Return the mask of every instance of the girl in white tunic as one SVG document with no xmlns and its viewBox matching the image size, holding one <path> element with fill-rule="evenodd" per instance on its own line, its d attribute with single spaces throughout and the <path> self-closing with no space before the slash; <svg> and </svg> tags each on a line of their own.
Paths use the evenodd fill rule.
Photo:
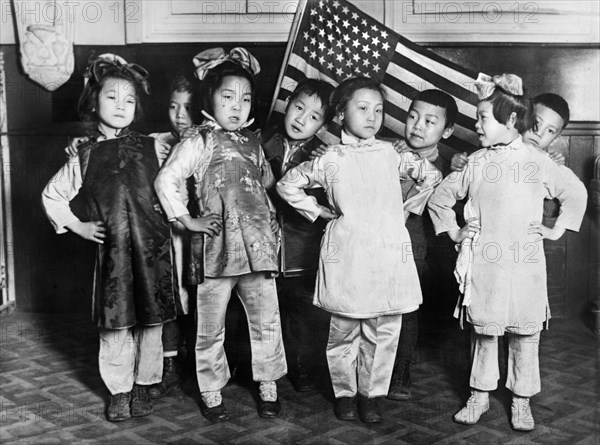
<svg viewBox="0 0 600 445">
<path fill-rule="evenodd" d="M 523 142 L 520 134 L 533 126 L 532 106 L 523 96 L 520 77 L 505 74 L 492 78 L 480 75 L 477 84 L 481 101 L 478 105 L 476 129 L 483 148 L 470 156 L 465 170 L 450 174 L 438 187 L 430 199 L 429 209 L 437 234 L 447 232 L 451 239 L 462 246 L 455 272 L 464 295 L 458 308 L 461 316 L 473 326 L 473 360 L 470 382 L 472 393 L 466 405 L 453 417 L 457 423 L 474 424 L 489 408 L 489 391 L 496 390 L 499 377 L 498 362 L 498 336 L 506 334 L 509 346 L 508 369 L 506 387 L 513 392 L 511 425 L 515 430 L 530 431 L 535 427 L 528 399 L 540 391 L 538 348 L 541 329 L 550 316 L 546 285 L 546 268 L 542 239 L 559 239 L 567 229 L 578 231 L 585 210 L 587 194 L 582 182 L 567 168 L 559 166 L 542 150 Z M 553 229 L 541 225 L 545 197 L 556 197 L 561 203 L 561 212 Z M 466 196 L 468 201 L 465 207 L 466 226 L 458 228 L 452 206 Z"/>
<path fill-rule="evenodd" d="M 410 153 L 397 154 L 391 143 L 376 140 L 375 136 L 382 126 L 384 94 L 379 84 L 368 78 L 353 78 L 340 84 L 333 96 L 333 104 L 343 125 L 342 144 L 330 147 L 322 157 L 304 163 L 288 172 L 277 185 L 278 193 L 309 220 L 314 222 L 319 216 L 330 219 L 322 241 L 314 304 L 332 313 L 327 351 L 327 358 L 336 400 L 334 412 L 341 420 L 353 420 L 357 418 L 356 397 L 358 393 L 358 414 L 363 422 L 378 422 L 382 420 L 376 398 L 387 395 L 401 326 L 401 314 L 416 310 L 423 301 L 415 264 L 412 257 L 410 239 L 404 223 L 405 211 L 421 214 L 434 187 L 441 179 L 441 173 L 426 160 L 418 160 Z M 410 177 L 419 183 L 419 193 L 403 204 L 400 177 Z M 324 187 L 331 209 L 319 205 L 315 199 L 305 193 L 304 188 Z"/>
</svg>

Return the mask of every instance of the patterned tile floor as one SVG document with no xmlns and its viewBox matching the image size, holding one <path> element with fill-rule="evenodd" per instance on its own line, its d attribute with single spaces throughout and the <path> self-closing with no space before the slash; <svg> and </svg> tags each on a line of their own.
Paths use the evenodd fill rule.
<svg viewBox="0 0 600 445">
<path fill-rule="evenodd" d="M 225 402 L 232 415 L 231 421 L 213 425 L 201 416 L 198 406 L 198 394 L 190 378 L 179 393 L 157 402 L 152 415 L 120 423 L 106 422 L 104 415 L 107 394 L 97 370 L 97 334 L 87 316 L 78 314 L 57 316 L 16 312 L 0 316 L 0 443 L 5 444 L 148 444 L 157 443 L 180 444 L 339 444 L 596 444 L 600 443 L 598 337 L 576 320 L 553 320 L 550 330 L 543 333 L 540 351 L 542 374 L 542 393 L 532 399 L 532 407 L 537 424 L 534 433 L 519 433 L 512 431 L 509 424 L 510 396 L 502 386 L 492 394 L 490 411 L 474 426 L 468 427 L 452 423 L 452 414 L 461 407 L 467 395 L 469 339 L 455 326 L 440 328 L 424 325 L 412 374 L 414 382 L 413 399 L 407 402 L 384 401 L 385 421 L 375 426 L 338 421 L 332 413 L 332 395 L 327 383 L 312 393 L 296 393 L 286 378 L 280 380 L 279 391 L 283 407 L 280 418 L 273 420 L 260 419 L 256 414 L 255 387 L 241 376 L 223 390 Z"/>
</svg>

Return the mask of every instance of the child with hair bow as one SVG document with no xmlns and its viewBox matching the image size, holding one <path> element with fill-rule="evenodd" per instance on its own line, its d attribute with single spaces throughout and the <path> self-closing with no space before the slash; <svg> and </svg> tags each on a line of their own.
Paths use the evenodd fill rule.
<svg viewBox="0 0 600 445">
<path fill-rule="evenodd" d="M 153 188 L 153 181 L 159 169 L 161 145 L 152 138 L 131 131 L 127 128 L 141 113 L 141 95 L 149 93 L 146 70 L 115 55 L 105 54 L 91 61 L 86 74 L 88 80 L 79 100 L 78 112 L 82 118 L 97 124 L 93 135 L 77 147 L 79 153 L 70 159 L 48 183 L 42 193 L 42 202 L 48 217 L 58 234 L 71 231 L 85 239 L 98 244 L 96 261 L 93 303 L 94 317 L 99 329 L 100 347 L 98 363 L 101 376 L 111 395 L 106 418 L 114 422 L 153 413 L 148 387 L 161 381 L 163 362 L 161 336 L 162 324 L 177 317 L 173 288 L 169 228 Z M 87 198 L 89 221 L 81 221 L 70 210 L 69 203 L 80 192 Z"/>
<path fill-rule="evenodd" d="M 261 70 L 258 62 L 245 48 L 235 48 L 227 54 L 221 47 L 199 53 L 194 59 L 197 77 L 203 81 L 203 113 L 206 119 L 199 129 L 200 135 L 185 140 L 175 147 L 155 181 L 155 188 L 170 220 L 180 222 L 191 232 L 205 234 L 203 257 L 193 248 L 192 269 L 204 271 L 204 281 L 198 285 L 197 310 L 196 371 L 202 402 L 202 415 L 216 423 L 230 418 L 222 400 L 221 389 L 227 384 L 230 374 L 224 347 L 226 309 L 234 287 L 248 317 L 251 342 L 253 379 L 259 383 L 258 415 L 272 419 L 280 413 L 276 380 L 285 375 L 287 370 L 281 332 L 277 292 L 274 277 L 278 270 L 276 233 L 278 229 L 274 210 L 265 189 L 274 185 L 273 175 L 256 135 L 247 128 L 253 121 L 249 119 L 255 99 L 255 76 Z M 195 184 L 195 197 L 201 214 L 197 217 L 191 216 L 178 190 L 186 179 L 193 176 Z"/>
<path fill-rule="evenodd" d="M 541 390 L 538 353 L 540 333 L 550 316 L 546 284 L 546 268 L 542 239 L 557 240 L 568 230 L 578 231 L 585 211 L 587 194 L 585 187 L 572 171 L 556 164 L 545 152 L 523 141 L 522 135 L 534 126 L 533 111 L 530 101 L 524 96 L 520 77 L 510 74 L 492 77 L 480 75 L 477 83 L 479 98 L 476 127 L 482 148 L 469 156 L 467 166 L 461 171 L 452 173 L 437 187 L 428 203 L 430 213 L 437 235 L 446 232 L 454 242 L 461 246 L 455 272 L 463 295 L 457 306 L 457 315 L 472 325 L 472 365 L 470 379 L 471 394 L 466 404 L 454 417 L 455 422 L 473 425 L 490 407 L 489 392 L 495 390 L 499 379 L 498 350 L 498 336 L 506 336 L 508 343 L 508 364 L 506 387 L 512 392 L 511 427 L 519 431 L 532 431 L 535 425 L 528 399 Z M 541 224 L 545 197 L 557 197 L 561 204 L 561 213 L 552 229 Z M 453 209 L 454 203 L 468 196 L 465 208 L 466 226 L 459 228 Z"/>
</svg>

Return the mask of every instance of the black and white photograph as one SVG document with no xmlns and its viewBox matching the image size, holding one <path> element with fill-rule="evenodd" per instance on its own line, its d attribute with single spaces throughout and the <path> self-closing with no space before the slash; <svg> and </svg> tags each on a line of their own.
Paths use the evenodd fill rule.
<svg viewBox="0 0 600 445">
<path fill-rule="evenodd" d="M 599 444 L 600 427 L 600 0 L 533 0 L 0 0 L 0 440 L 1 444 L 316 444 Z"/>
</svg>

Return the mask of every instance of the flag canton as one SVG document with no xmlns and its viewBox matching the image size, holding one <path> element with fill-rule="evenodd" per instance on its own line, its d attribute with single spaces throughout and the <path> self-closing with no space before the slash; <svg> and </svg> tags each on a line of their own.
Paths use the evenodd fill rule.
<svg viewBox="0 0 600 445">
<path fill-rule="evenodd" d="M 302 26 L 297 38 L 293 52 L 301 57 L 309 64 L 330 78 L 340 82 L 350 77 L 361 76 L 368 76 L 378 81 L 382 80 L 388 63 L 395 48 L 397 40 L 389 31 L 376 21 L 345 2 L 343 4 L 337 0 L 308 1 Z"/>
</svg>

